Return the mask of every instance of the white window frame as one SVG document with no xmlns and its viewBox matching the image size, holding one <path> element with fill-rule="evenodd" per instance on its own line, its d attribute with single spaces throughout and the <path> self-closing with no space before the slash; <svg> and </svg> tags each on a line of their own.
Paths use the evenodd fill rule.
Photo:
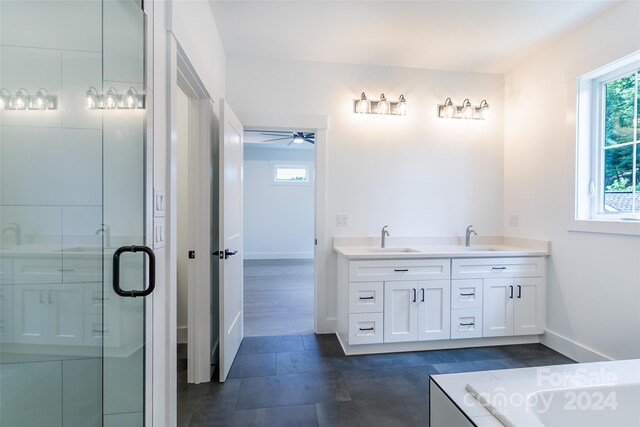
<svg viewBox="0 0 640 427">
<path fill-rule="evenodd" d="M 272 163 L 272 185 L 294 185 L 298 186 L 303 185 L 312 185 L 313 181 L 313 168 L 311 163 L 305 162 L 292 162 L 290 163 Z M 302 169 L 306 170 L 307 180 L 279 180 L 276 178 L 278 169 Z"/>
<path fill-rule="evenodd" d="M 640 51 L 620 60 L 577 78 L 576 128 L 576 161 L 575 214 L 573 228 L 579 231 L 589 231 L 622 234 L 640 235 L 640 213 L 603 213 L 604 189 L 604 85 L 610 82 L 640 69 Z M 636 177 L 636 185 L 640 182 L 640 177 Z"/>
</svg>

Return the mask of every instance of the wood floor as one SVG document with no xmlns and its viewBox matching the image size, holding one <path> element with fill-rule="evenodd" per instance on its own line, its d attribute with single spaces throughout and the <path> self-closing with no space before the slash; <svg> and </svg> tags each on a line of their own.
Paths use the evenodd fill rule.
<svg viewBox="0 0 640 427">
<path fill-rule="evenodd" d="M 314 325 L 313 315 L 314 307 L 314 280 L 313 259 L 293 260 L 244 260 L 244 337 L 299 334 L 312 333 Z"/>
</svg>

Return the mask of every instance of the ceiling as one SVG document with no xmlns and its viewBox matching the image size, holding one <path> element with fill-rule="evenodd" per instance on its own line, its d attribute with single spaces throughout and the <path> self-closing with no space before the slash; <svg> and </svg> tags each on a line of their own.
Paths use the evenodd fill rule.
<svg viewBox="0 0 640 427">
<path fill-rule="evenodd" d="M 505 73 L 536 50 L 581 25 L 614 5 L 618 0 L 572 0 L 568 1 L 528 0 L 485 1 L 481 0 L 439 0 L 389 1 L 367 0 L 347 1 L 313 0 L 279 1 L 210 0 L 223 43 L 228 54 L 341 63 L 364 64 L 478 72 Z"/>
</svg>

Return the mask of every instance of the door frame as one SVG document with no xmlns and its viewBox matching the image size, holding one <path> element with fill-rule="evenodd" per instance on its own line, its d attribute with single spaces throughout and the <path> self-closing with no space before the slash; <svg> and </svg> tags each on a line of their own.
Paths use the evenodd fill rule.
<svg viewBox="0 0 640 427">
<path fill-rule="evenodd" d="M 196 253 L 196 258 L 189 261 L 187 342 L 188 354 L 187 375 L 189 383 L 210 382 L 212 372 L 211 355 L 211 288 L 212 272 L 210 258 L 211 249 L 213 176 L 212 141 L 215 136 L 212 131 L 214 102 L 183 51 L 177 43 L 176 83 L 189 99 L 189 170 L 188 174 L 189 200 L 189 230 L 188 235 L 189 245 Z"/>
<path fill-rule="evenodd" d="M 327 234 L 326 219 L 326 152 L 328 117 L 323 115 L 285 114 L 236 111 L 246 130 L 247 129 L 308 131 L 315 133 L 314 156 L 314 233 L 316 241 L 314 248 L 314 332 L 319 333 L 326 333 L 335 330 L 335 325 L 329 324 L 327 317 L 327 302 L 328 296 L 326 292 L 327 249 L 332 242 Z"/>
</svg>

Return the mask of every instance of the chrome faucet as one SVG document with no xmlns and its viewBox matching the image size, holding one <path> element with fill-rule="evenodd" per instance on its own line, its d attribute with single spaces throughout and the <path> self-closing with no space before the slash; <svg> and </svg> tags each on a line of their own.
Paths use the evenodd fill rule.
<svg viewBox="0 0 640 427">
<path fill-rule="evenodd" d="M 473 225 L 469 225 L 466 229 L 465 246 L 466 247 L 470 247 L 470 237 L 472 233 L 477 236 L 478 235 L 476 231 L 472 229 Z"/>
<path fill-rule="evenodd" d="M 8 232 L 12 232 L 14 233 L 15 245 L 21 245 L 22 234 L 21 233 L 21 228 L 19 224 L 15 223 L 10 223 L 10 226 L 6 227 L 2 230 L 1 235 L 3 236 Z"/>
<path fill-rule="evenodd" d="M 382 228 L 381 233 L 381 248 L 384 248 L 386 243 L 386 237 L 389 236 L 389 232 L 387 230 L 388 225 L 386 225 Z"/>
<path fill-rule="evenodd" d="M 109 226 L 105 224 L 101 224 L 103 225 L 94 233 L 97 235 L 101 233 L 103 233 L 105 240 L 105 247 L 110 248 L 111 246 L 111 231 Z"/>
</svg>

